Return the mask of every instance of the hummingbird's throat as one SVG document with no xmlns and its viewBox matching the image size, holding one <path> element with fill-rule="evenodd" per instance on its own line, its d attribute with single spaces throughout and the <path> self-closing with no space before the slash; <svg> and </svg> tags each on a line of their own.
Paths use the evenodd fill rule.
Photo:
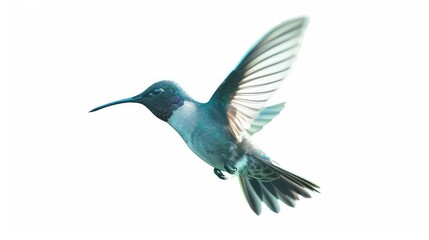
<svg viewBox="0 0 429 240">
<path fill-rule="evenodd" d="M 158 101 L 151 101 L 147 104 L 145 104 L 148 109 L 157 117 L 162 120 L 167 122 L 168 120 L 172 115 L 174 111 L 181 107 L 184 103 L 184 99 L 183 99 L 176 95 L 171 95 L 171 96 L 161 99 L 156 100 Z"/>
</svg>

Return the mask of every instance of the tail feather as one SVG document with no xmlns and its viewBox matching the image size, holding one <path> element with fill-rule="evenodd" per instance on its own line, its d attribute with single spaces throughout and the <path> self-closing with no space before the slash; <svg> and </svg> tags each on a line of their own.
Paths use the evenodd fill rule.
<svg viewBox="0 0 429 240">
<path fill-rule="evenodd" d="M 272 193 L 268 188 L 268 186 L 271 184 L 258 182 L 261 186 L 262 191 L 263 189 L 263 199 L 262 199 L 265 203 L 272 211 L 277 213 L 280 211 L 280 207 L 277 201 L 278 198 L 276 193 L 275 190 Z"/>
<path fill-rule="evenodd" d="M 275 180 L 273 184 L 275 185 L 277 190 L 284 195 L 288 197 L 294 201 L 299 199 L 297 192 L 292 190 L 291 192 L 291 190 L 292 188 L 288 182 L 285 183 L 284 180 L 277 180 L 276 182 Z"/>
<path fill-rule="evenodd" d="M 294 183 L 311 190 L 317 192 L 319 191 L 315 188 L 320 188 L 317 185 L 292 173 L 289 172 L 271 163 L 267 162 L 270 166 L 271 167 L 275 169 L 279 172 L 280 172 L 282 177 L 285 178 L 291 179 Z"/>
<path fill-rule="evenodd" d="M 242 189 L 247 200 L 247 201 L 254 212 L 258 215 L 261 213 L 261 202 L 264 202 L 272 211 L 277 213 L 281 210 L 277 200 L 279 200 L 291 207 L 295 207 L 295 201 L 299 199 L 299 195 L 306 198 L 311 198 L 311 197 L 307 190 L 318 192 L 317 190 L 318 186 L 315 184 L 283 169 L 266 160 L 255 158 L 254 157 L 249 159 L 251 162 L 247 168 L 239 173 L 239 177 Z M 264 173 L 264 175 L 254 175 L 257 173 Z"/>
<path fill-rule="evenodd" d="M 272 183 L 274 182 L 266 182 L 263 184 L 261 185 L 264 186 L 273 196 L 277 197 L 278 193 L 277 195 L 277 191 L 276 189 L 273 185 Z"/>
<path fill-rule="evenodd" d="M 250 179 L 248 180 L 250 184 L 254 190 L 257 194 L 260 200 L 261 199 L 263 198 L 263 194 L 262 191 L 261 186 L 258 181 L 253 179 Z"/>
<path fill-rule="evenodd" d="M 250 179 L 240 176 L 239 178 L 241 186 L 242 186 L 243 192 L 252 210 L 258 215 L 260 215 L 261 211 L 261 199 L 262 195 L 257 195 L 253 187 L 250 183 Z"/>
<path fill-rule="evenodd" d="M 311 197 L 307 191 L 302 187 L 304 186 L 300 186 L 296 183 L 294 182 L 289 178 L 284 177 L 286 176 L 281 175 L 280 178 L 282 180 L 281 182 L 287 190 L 284 191 L 292 191 L 306 198 L 310 198 Z"/>
<path fill-rule="evenodd" d="M 278 191 L 279 195 L 278 195 L 280 200 L 287 205 L 294 208 L 295 206 L 295 201 L 296 200 L 292 199 L 286 195 Z"/>
</svg>

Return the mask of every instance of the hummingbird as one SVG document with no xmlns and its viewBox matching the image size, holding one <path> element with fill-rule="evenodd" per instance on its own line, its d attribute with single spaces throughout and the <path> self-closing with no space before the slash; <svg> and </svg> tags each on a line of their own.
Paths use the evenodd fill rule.
<svg viewBox="0 0 429 240">
<path fill-rule="evenodd" d="M 143 105 L 147 108 L 158 118 L 173 127 L 193 152 L 212 167 L 215 175 L 221 179 L 228 179 L 225 175 L 234 176 L 238 178 L 245 197 L 250 207 L 257 215 L 261 214 L 263 201 L 270 210 L 276 213 L 280 212 L 279 200 L 292 208 L 300 196 L 307 198 L 311 197 L 307 190 L 318 192 L 317 185 L 282 168 L 251 141 L 251 136 L 260 130 L 282 111 L 285 102 L 266 107 L 266 103 L 283 82 L 295 59 L 308 21 L 307 17 L 297 17 L 283 22 L 276 26 L 263 36 L 247 53 L 235 68 L 218 87 L 208 102 L 202 103 L 195 100 L 190 96 L 174 81 L 164 80 L 155 83 L 136 96 L 116 101 L 94 108 L 89 112 L 94 112 L 109 106 L 125 103 L 138 103 Z"/>
</svg>

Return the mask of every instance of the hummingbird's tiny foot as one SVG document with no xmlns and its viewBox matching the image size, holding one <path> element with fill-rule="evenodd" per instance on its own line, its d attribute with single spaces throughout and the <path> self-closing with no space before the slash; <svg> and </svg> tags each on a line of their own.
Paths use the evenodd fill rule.
<svg viewBox="0 0 429 240">
<path fill-rule="evenodd" d="M 219 169 L 215 168 L 214 167 L 214 172 L 216 175 L 218 177 L 223 180 L 226 180 L 227 178 L 225 176 Z"/>
<path fill-rule="evenodd" d="M 228 162 L 226 162 L 224 166 L 225 169 L 228 173 L 232 175 L 236 173 L 237 169 L 237 168 L 230 163 Z"/>
</svg>

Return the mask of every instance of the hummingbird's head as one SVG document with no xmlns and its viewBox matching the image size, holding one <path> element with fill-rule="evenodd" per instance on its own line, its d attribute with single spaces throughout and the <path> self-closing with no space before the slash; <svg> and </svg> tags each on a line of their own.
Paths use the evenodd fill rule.
<svg viewBox="0 0 429 240">
<path fill-rule="evenodd" d="M 109 106 L 124 103 L 138 103 L 142 104 L 148 108 L 155 116 L 164 121 L 167 121 L 173 113 L 173 112 L 184 104 L 184 101 L 190 99 L 190 98 L 182 89 L 178 84 L 172 81 L 168 81 L 164 80 L 155 83 L 149 87 L 141 93 L 133 97 L 120 100 L 103 105 L 93 109 L 89 112 L 93 112 Z"/>
</svg>

